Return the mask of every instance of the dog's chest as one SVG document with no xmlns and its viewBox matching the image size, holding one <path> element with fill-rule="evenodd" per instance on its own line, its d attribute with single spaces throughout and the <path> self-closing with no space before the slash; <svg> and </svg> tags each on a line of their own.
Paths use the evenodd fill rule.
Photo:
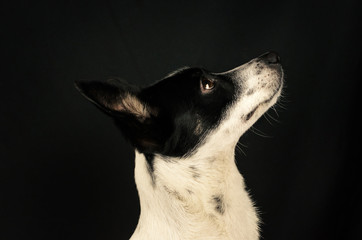
<svg viewBox="0 0 362 240">
<path fill-rule="evenodd" d="M 141 154 L 136 153 L 136 165 L 135 174 L 137 186 L 140 195 L 141 211 L 140 219 L 132 240 L 145 239 L 238 239 L 242 236 L 252 236 L 245 239 L 257 239 L 257 217 L 251 201 L 244 189 L 243 179 L 236 168 L 227 168 L 218 168 L 209 162 L 207 168 L 205 163 L 191 164 L 192 161 L 174 162 L 155 159 L 153 173 L 151 174 L 146 158 Z"/>
</svg>

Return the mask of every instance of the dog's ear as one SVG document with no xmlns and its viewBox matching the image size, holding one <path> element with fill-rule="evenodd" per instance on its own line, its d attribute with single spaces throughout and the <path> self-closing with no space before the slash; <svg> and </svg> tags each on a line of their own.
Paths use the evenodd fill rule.
<svg viewBox="0 0 362 240">
<path fill-rule="evenodd" d="M 136 88 L 122 81 L 114 79 L 112 79 L 105 82 L 96 81 L 86 82 L 75 82 L 75 86 L 80 92 L 80 93 L 97 106 L 106 113 L 111 115 L 118 114 L 128 114 L 132 115 L 137 118 L 141 119 L 145 119 L 150 116 L 151 112 L 151 108 L 142 102 L 137 96 L 137 92 Z"/>
<path fill-rule="evenodd" d="M 124 82 L 117 80 L 110 80 L 106 82 L 93 81 L 89 82 L 76 82 L 75 86 L 82 94 L 84 96 L 98 107 L 104 112 L 114 118 L 117 125 L 123 133 L 140 152 L 152 152 L 156 151 L 160 148 L 160 144 L 156 139 L 153 129 L 155 129 L 157 124 L 156 118 L 157 114 L 157 109 L 148 105 L 141 100 L 137 95 L 139 91 L 134 87 Z"/>
</svg>

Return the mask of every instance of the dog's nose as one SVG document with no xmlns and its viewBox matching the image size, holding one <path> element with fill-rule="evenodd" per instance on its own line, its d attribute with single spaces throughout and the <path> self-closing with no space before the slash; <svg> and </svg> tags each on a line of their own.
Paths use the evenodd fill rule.
<svg viewBox="0 0 362 240">
<path fill-rule="evenodd" d="M 272 51 L 268 52 L 260 56 L 259 59 L 263 60 L 264 61 L 268 64 L 275 64 L 280 63 L 280 58 L 278 54 L 275 52 Z"/>
</svg>

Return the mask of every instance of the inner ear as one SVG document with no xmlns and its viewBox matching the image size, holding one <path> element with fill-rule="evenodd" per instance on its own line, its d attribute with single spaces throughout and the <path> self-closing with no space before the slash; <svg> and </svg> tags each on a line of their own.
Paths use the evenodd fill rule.
<svg viewBox="0 0 362 240">
<path fill-rule="evenodd" d="M 127 112 L 127 113 L 132 115 L 138 119 L 143 121 L 153 116 L 157 115 L 157 111 L 156 108 L 150 106 L 142 101 L 134 94 L 129 93 L 125 93 L 121 98 L 119 102 L 114 106 L 118 112 Z"/>
<path fill-rule="evenodd" d="M 112 115 L 115 114 L 125 114 L 134 116 L 134 117 L 143 121 L 153 115 L 157 114 L 157 111 L 153 108 L 149 106 L 137 97 L 138 90 L 134 87 L 126 83 L 118 81 L 98 82 L 100 81 L 93 81 L 89 82 L 76 82 L 75 84 L 77 89 L 89 100 L 96 105 L 102 110 L 107 113 Z"/>
</svg>

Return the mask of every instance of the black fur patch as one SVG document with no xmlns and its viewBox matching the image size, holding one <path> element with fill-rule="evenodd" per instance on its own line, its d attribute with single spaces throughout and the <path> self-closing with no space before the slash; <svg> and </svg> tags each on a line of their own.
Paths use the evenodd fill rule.
<svg viewBox="0 0 362 240">
<path fill-rule="evenodd" d="M 152 185 L 155 186 L 155 182 L 154 165 L 154 154 L 144 154 L 145 157 L 147 162 L 147 168 L 150 175 L 152 181 Z"/>
<path fill-rule="evenodd" d="M 193 178 L 195 179 L 200 178 L 200 174 L 198 170 L 195 166 L 191 166 L 189 167 Z"/>
<path fill-rule="evenodd" d="M 221 194 L 219 195 L 213 195 L 212 197 L 212 201 L 215 205 L 215 210 L 220 214 L 224 214 L 225 210 L 225 205 L 223 199 L 223 195 Z"/>
<path fill-rule="evenodd" d="M 152 129 L 146 129 L 154 133 L 155 142 L 159 142 L 160 148 L 156 149 L 156 152 L 168 156 L 173 156 L 180 157 L 189 155 L 198 145 L 203 139 L 207 132 L 218 125 L 227 106 L 232 103 L 236 90 L 230 76 L 224 75 L 215 75 L 199 68 L 187 68 L 141 91 L 138 97 L 152 107 L 157 108 L 158 114 L 155 120 L 155 124 L 151 125 Z M 200 80 L 202 77 L 210 78 L 214 81 L 215 85 L 213 90 L 205 94 L 201 92 L 200 85 Z"/>
</svg>

